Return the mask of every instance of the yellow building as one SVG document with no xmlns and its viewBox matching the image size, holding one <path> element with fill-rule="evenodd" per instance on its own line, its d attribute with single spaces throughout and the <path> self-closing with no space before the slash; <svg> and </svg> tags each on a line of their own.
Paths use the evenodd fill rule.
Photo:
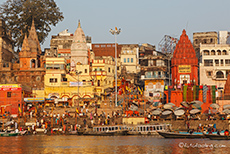
<svg viewBox="0 0 230 154">
<path fill-rule="evenodd" d="M 93 98 L 94 98 L 92 82 L 88 80 L 85 80 L 88 78 L 84 78 L 84 73 L 83 73 L 79 75 L 75 73 L 67 73 L 65 59 L 63 58 L 46 58 L 46 65 L 45 86 L 45 97 L 48 98 L 54 98 L 55 102 L 62 101 L 66 101 L 67 99 L 71 99 L 73 104 L 73 105 L 77 105 L 77 99 L 84 100 L 80 101 L 80 105 L 83 105 L 83 102 L 84 101 L 88 102 Z"/>
<path fill-rule="evenodd" d="M 102 97 L 103 94 L 107 94 L 106 93 L 105 91 L 113 88 L 114 77 L 115 73 L 115 62 L 113 58 L 114 57 L 108 56 L 109 57 L 103 56 L 101 57 L 95 57 L 92 64 L 92 70 L 90 73 L 92 80 L 94 84 L 94 91 L 96 96 Z"/>
<path fill-rule="evenodd" d="M 71 100 L 74 106 L 78 104 L 83 105 L 83 103 L 88 103 L 97 101 L 99 104 L 104 99 L 105 91 L 113 88 L 113 84 L 115 71 L 115 60 L 111 57 L 95 57 L 94 52 L 87 49 L 86 40 L 84 33 L 79 22 L 78 27 L 74 34 L 73 41 L 71 47 L 71 64 L 70 70 L 66 69 L 66 63 L 65 58 L 46 58 L 46 64 L 45 87 L 45 98 L 55 98 L 56 102 L 61 101 Z"/>
</svg>

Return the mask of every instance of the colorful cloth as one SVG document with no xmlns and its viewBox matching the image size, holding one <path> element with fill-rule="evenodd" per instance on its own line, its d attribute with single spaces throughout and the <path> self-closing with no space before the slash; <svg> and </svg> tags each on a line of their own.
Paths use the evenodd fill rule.
<svg viewBox="0 0 230 154">
<path fill-rule="evenodd" d="M 195 84 L 193 87 L 193 100 L 196 100 L 196 96 L 197 92 L 196 93 L 197 90 Z"/>
<path fill-rule="evenodd" d="M 183 88 L 183 101 L 187 101 L 187 88 L 189 87 L 184 85 Z"/>
<path fill-rule="evenodd" d="M 203 86 L 203 102 L 206 103 L 207 99 L 207 95 L 208 87 L 207 86 Z"/>
<path fill-rule="evenodd" d="M 187 101 L 189 102 L 193 101 L 193 97 L 192 86 L 188 86 L 187 91 Z"/>
<path fill-rule="evenodd" d="M 212 86 L 212 103 L 216 103 L 216 86 Z"/>
<path fill-rule="evenodd" d="M 199 94 L 200 86 L 196 86 L 196 100 L 199 100 Z"/>
<path fill-rule="evenodd" d="M 171 102 L 171 88 L 169 86 L 168 91 L 168 102 Z"/>
</svg>

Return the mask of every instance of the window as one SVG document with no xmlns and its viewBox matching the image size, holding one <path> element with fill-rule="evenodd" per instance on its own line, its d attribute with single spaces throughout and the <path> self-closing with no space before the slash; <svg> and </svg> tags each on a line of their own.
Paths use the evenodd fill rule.
<svg viewBox="0 0 230 154">
<path fill-rule="evenodd" d="M 158 77 L 161 77 L 161 72 L 158 72 Z"/>
<path fill-rule="evenodd" d="M 126 58 L 124 58 L 124 63 L 126 63 Z"/>
<path fill-rule="evenodd" d="M 117 67 L 117 70 L 119 70 L 119 67 Z"/>
<path fill-rule="evenodd" d="M 85 69 L 85 73 L 87 73 L 87 69 Z"/>
<path fill-rule="evenodd" d="M 35 68 L 36 66 L 36 62 L 33 58 L 31 61 L 31 68 Z"/>
<path fill-rule="evenodd" d="M 211 77 L 212 75 L 212 71 L 207 71 L 207 75 L 206 73 L 207 77 Z"/>
<path fill-rule="evenodd" d="M 203 53 L 205 55 L 209 55 L 209 50 L 204 50 Z"/>
<path fill-rule="evenodd" d="M 221 66 L 223 66 L 223 60 L 221 60 Z"/>
<path fill-rule="evenodd" d="M 213 43 L 213 39 L 211 37 L 210 42 L 211 43 Z"/>
<path fill-rule="evenodd" d="M 218 71 L 216 74 L 216 78 L 224 78 L 224 75 L 222 71 Z"/>
<path fill-rule="evenodd" d="M 219 60 L 216 59 L 215 62 L 215 66 L 219 66 Z"/>
<path fill-rule="evenodd" d="M 217 55 L 221 55 L 221 51 L 219 50 L 217 50 Z"/>
<path fill-rule="evenodd" d="M 230 66 L 230 59 L 226 59 L 225 61 L 225 65 L 228 66 Z"/>
<path fill-rule="evenodd" d="M 131 63 L 133 63 L 133 58 L 131 58 Z"/>
<path fill-rule="evenodd" d="M 127 58 L 127 62 L 129 63 L 129 58 Z"/>
<path fill-rule="evenodd" d="M 229 73 L 230 75 L 230 70 L 226 70 L 226 79 L 228 75 Z"/>
<path fill-rule="evenodd" d="M 227 51 L 225 50 L 224 49 L 222 53 L 224 53 L 221 55 L 227 55 Z"/>
<path fill-rule="evenodd" d="M 215 50 L 211 50 L 211 55 L 215 55 Z"/>
<path fill-rule="evenodd" d="M 7 92 L 7 97 L 11 97 L 11 92 Z"/>
<path fill-rule="evenodd" d="M 50 83 L 57 83 L 57 78 L 50 78 Z"/>
<path fill-rule="evenodd" d="M 110 68 L 108 68 L 108 72 L 110 72 Z"/>
<path fill-rule="evenodd" d="M 213 66 L 213 60 L 204 60 L 204 66 Z"/>
</svg>

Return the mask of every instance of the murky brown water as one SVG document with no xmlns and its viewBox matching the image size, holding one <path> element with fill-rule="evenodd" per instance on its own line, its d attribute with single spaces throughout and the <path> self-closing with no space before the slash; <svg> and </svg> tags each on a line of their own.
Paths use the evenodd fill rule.
<svg viewBox="0 0 230 154">
<path fill-rule="evenodd" d="M 7 137 L 0 137 L 0 153 L 31 153 L 35 154 L 42 153 L 106 153 L 104 154 L 113 153 L 125 154 L 128 153 L 152 153 L 161 154 L 176 153 L 180 154 L 191 153 L 195 154 L 196 153 L 214 153 L 218 154 L 223 153 L 227 154 L 230 150 L 230 141 L 214 141 L 207 139 L 165 139 L 157 137 L 147 136 L 113 136 L 109 137 L 79 136 L 40 136 L 29 136 Z"/>
</svg>

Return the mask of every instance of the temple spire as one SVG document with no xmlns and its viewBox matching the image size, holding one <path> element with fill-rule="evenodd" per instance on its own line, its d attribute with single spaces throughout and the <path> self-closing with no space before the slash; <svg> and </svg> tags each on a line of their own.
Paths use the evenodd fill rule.
<svg viewBox="0 0 230 154">
<path fill-rule="evenodd" d="M 26 33 L 22 44 L 21 52 L 22 51 L 29 51 L 30 49 L 28 40 L 27 35 Z"/>
<path fill-rule="evenodd" d="M 78 28 L 81 28 L 80 20 L 78 20 Z"/>
</svg>

